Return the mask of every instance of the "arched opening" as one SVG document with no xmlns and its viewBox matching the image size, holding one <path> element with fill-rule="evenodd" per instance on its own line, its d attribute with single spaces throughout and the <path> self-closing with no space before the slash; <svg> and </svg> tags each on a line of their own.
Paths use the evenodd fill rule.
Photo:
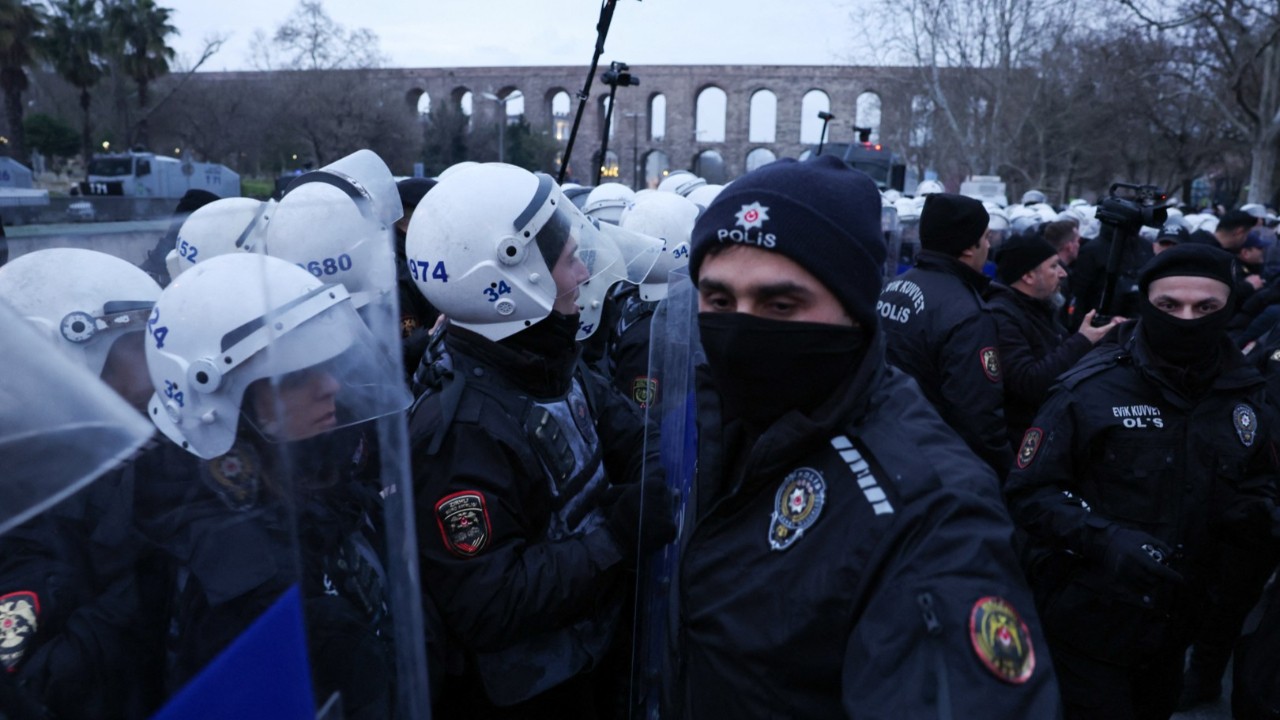
<svg viewBox="0 0 1280 720">
<path fill-rule="evenodd" d="M 776 125 L 777 97 L 771 90 L 763 89 L 753 94 L 750 101 L 749 134 L 749 142 L 756 143 L 772 143 L 776 141 Z"/>
<path fill-rule="evenodd" d="M 869 90 L 860 94 L 856 100 L 856 126 L 871 129 L 869 140 L 873 143 L 880 143 L 881 111 L 881 97 L 876 93 Z"/>
<path fill-rule="evenodd" d="M 745 168 L 748 173 L 758 168 L 773 162 L 777 159 L 776 154 L 772 151 L 766 148 L 755 148 L 748 153 L 746 157 Z"/>
<path fill-rule="evenodd" d="M 644 160 L 644 182 L 646 188 L 656 188 L 659 184 L 669 173 L 671 169 L 669 156 L 662 150 L 653 150 L 646 154 Z"/>
<path fill-rule="evenodd" d="M 522 92 L 513 86 L 508 86 L 496 93 L 504 108 L 508 124 L 517 123 L 524 114 L 524 96 Z"/>
<path fill-rule="evenodd" d="M 552 91 L 549 102 L 550 106 L 554 139 L 560 142 L 564 142 L 568 140 L 572 122 L 570 118 L 571 106 L 571 98 L 567 91 L 557 88 Z"/>
<path fill-rule="evenodd" d="M 665 95 L 661 94 L 655 94 L 650 101 L 650 141 L 659 142 L 663 141 L 665 134 L 667 104 Z"/>
<path fill-rule="evenodd" d="M 698 154 L 695 159 L 693 173 L 705 179 L 708 184 L 724 184 L 728 179 L 723 157 L 717 150 L 705 150 Z"/>
<path fill-rule="evenodd" d="M 409 106 L 419 117 L 429 115 L 430 109 L 430 98 L 427 92 L 421 88 L 413 88 L 406 93 L 406 101 Z"/>
<path fill-rule="evenodd" d="M 606 150 L 601 166 L 601 182 L 616 182 L 620 175 L 620 167 L 618 154 L 612 150 Z M 596 156 L 599 157 L 598 151 Z"/>
<path fill-rule="evenodd" d="M 818 112 L 830 112 L 830 98 L 824 91 L 815 89 L 808 92 L 803 96 L 801 107 L 800 140 L 801 144 L 816 144 L 820 141 L 824 121 L 818 117 Z"/>
<path fill-rule="evenodd" d="M 703 89 L 697 96 L 695 114 L 695 141 L 701 143 L 719 143 L 725 141 L 727 103 L 727 95 L 721 88 L 710 86 Z"/>
</svg>

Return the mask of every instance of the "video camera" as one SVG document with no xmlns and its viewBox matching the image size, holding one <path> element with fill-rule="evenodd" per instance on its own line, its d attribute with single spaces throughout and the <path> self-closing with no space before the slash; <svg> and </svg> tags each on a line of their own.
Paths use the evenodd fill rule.
<svg viewBox="0 0 1280 720">
<path fill-rule="evenodd" d="M 1096 217 L 1101 223 L 1118 229 L 1129 235 L 1137 234 L 1142 226 L 1161 227 L 1167 219 L 1167 203 L 1168 195 L 1160 187 L 1153 185 L 1138 185 L 1118 182 L 1111 185 L 1108 195 L 1098 202 Z"/>
</svg>

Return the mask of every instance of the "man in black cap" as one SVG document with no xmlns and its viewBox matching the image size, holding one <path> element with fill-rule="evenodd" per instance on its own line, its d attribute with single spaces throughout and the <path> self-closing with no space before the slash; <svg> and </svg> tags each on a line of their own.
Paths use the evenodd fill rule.
<svg viewBox="0 0 1280 720">
<path fill-rule="evenodd" d="M 691 239 L 690 273 L 700 297 L 698 322 L 707 364 L 699 369 L 697 478 L 684 518 L 682 562 L 672 587 L 679 626 L 667 635 L 678 639 L 670 663 L 671 717 L 958 717 L 1056 718 L 1057 692 L 1029 595 L 1010 548 L 1012 530 L 992 472 L 947 428 L 910 378 L 885 364 L 876 302 L 886 250 L 880 228 L 880 199 L 873 180 L 829 155 L 802 162 L 782 160 L 746 174 L 724 190 L 698 220 Z"/>
<path fill-rule="evenodd" d="M 1157 255 L 1170 248 L 1191 241 L 1190 233 L 1188 229 L 1178 221 L 1169 221 L 1161 228 L 1152 244 L 1153 254 Z"/>
<path fill-rule="evenodd" d="M 1076 363 L 1103 337 L 1125 318 L 1117 318 L 1098 328 L 1091 324 L 1096 311 L 1090 311 L 1078 333 L 1070 335 L 1057 319 L 1053 302 L 1066 271 L 1061 266 L 1060 256 L 1050 242 L 1036 235 L 1018 235 L 1005 243 L 997 265 L 996 282 L 991 285 L 989 304 L 998 329 L 999 351 L 1004 373 L 1004 408 L 1011 445 L 1017 445 L 1058 376 Z"/>
<path fill-rule="evenodd" d="M 1002 478 L 1013 462 L 1003 410 L 1003 377 L 995 322 L 982 300 L 990 281 L 981 271 L 990 247 L 986 232 L 989 217 L 981 202 L 961 195 L 937 193 L 926 196 L 918 230 L 921 246 L 914 268 L 887 284 L 876 307 L 885 327 L 888 361 L 916 379 L 926 397 L 952 429 Z"/>
<path fill-rule="evenodd" d="M 1139 320 L 1120 326 L 1114 343 L 1105 343 L 1065 374 L 1023 438 L 1004 492 L 1017 525 L 1028 537 L 1024 559 L 1060 675 L 1067 718 L 1169 718 L 1179 697 L 1185 650 L 1206 614 L 1216 558 L 1234 542 L 1243 547 L 1265 540 L 1269 528 L 1276 467 L 1274 413 L 1264 399 L 1264 379 L 1241 356 L 1224 332 L 1232 313 L 1232 257 L 1216 248 L 1186 243 L 1164 252 L 1144 266 L 1139 276 Z"/>
</svg>

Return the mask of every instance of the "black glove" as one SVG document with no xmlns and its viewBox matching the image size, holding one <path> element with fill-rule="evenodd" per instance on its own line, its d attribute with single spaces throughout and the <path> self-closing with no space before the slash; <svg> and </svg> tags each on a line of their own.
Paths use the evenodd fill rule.
<svg viewBox="0 0 1280 720">
<path fill-rule="evenodd" d="M 605 520 L 606 526 L 624 552 L 630 555 L 652 553 L 674 540 L 676 535 L 673 496 L 664 483 L 651 480 L 610 487 L 606 492 L 604 502 Z"/>
<path fill-rule="evenodd" d="M 1139 590 L 1148 590 L 1164 581 L 1183 583 L 1183 576 L 1168 566 L 1172 553 L 1164 543 L 1145 532 L 1117 526 L 1110 534 L 1110 540 L 1106 548 L 1103 561 L 1107 571 L 1120 582 Z"/>
</svg>

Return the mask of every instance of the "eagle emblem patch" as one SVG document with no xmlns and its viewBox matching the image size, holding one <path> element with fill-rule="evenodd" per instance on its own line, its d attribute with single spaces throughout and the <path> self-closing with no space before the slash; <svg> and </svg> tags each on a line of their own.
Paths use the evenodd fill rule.
<svg viewBox="0 0 1280 720">
<path fill-rule="evenodd" d="M 17 666 L 30 646 L 37 631 L 40 611 L 39 600 L 35 593 L 28 591 L 19 591 L 0 596 L 0 666 L 7 672 L 16 672 Z"/>
<path fill-rule="evenodd" d="M 980 359 L 983 371 L 989 381 L 993 383 L 1001 381 L 1001 369 L 997 350 L 993 347 L 983 348 L 980 352 Z"/>
<path fill-rule="evenodd" d="M 980 599 L 975 603 L 970 613 L 969 628 L 971 643 L 975 654 L 987 669 L 1002 681 L 1013 684 L 1024 684 L 1031 676 L 1035 667 L 1035 654 L 1030 634 L 1025 623 L 1011 604 L 999 597 L 988 596 Z"/>
<path fill-rule="evenodd" d="M 1043 437 L 1043 431 L 1039 428 L 1029 428 L 1024 434 L 1023 438 L 1020 445 L 1017 457 L 1017 465 L 1019 469 L 1024 469 L 1029 466 L 1035 457 L 1041 444 Z"/>
<path fill-rule="evenodd" d="M 455 555 L 465 558 L 477 555 L 486 547 L 491 537 L 492 531 L 483 494 L 477 491 L 462 491 L 446 496 L 435 504 L 438 525 L 446 548 Z"/>
<path fill-rule="evenodd" d="M 825 503 L 825 482 L 820 472 L 810 468 L 799 468 L 788 474 L 777 492 L 769 530 L 769 541 L 771 549 L 778 551 L 787 549 L 809 528 L 817 521 Z"/>
<path fill-rule="evenodd" d="M 1257 415 L 1249 405 L 1243 403 L 1236 406 L 1233 412 L 1233 423 L 1237 434 L 1244 447 L 1251 447 L 1255 440 L 1257 429 Z"/>
</svg>

